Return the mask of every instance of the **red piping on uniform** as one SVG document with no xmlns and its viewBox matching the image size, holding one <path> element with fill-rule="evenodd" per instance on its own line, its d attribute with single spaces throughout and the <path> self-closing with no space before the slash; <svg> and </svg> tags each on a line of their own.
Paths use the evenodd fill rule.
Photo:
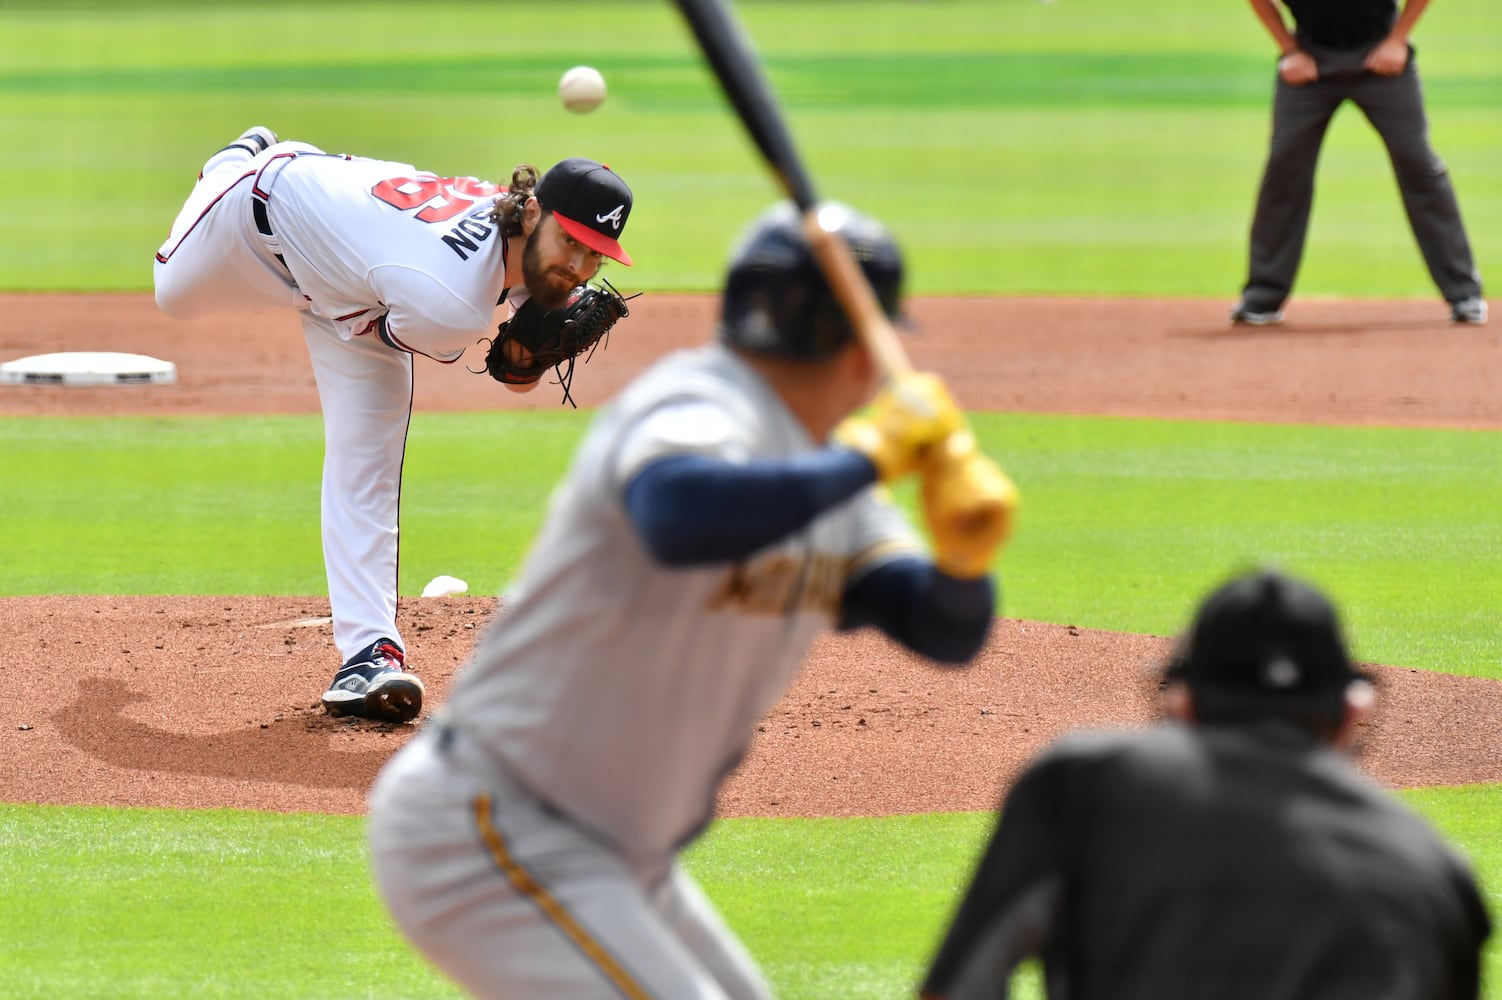
<svg viewBox="0 0 1502 1000">
<path fill-rule="evenodd" d="M 456 363 L 462 357 L 463 351 L 459 356 L 447 360 L 439 358 L 404 344 L 401 340 L 391 333 L 386 316 L 382 316 L 375 325 L 377 337 L 384 343 L 394 348 L 410 354 L 420 355 L 441 364 L 447 365 Z"/>
<path fill-rule="evenodd" d="M 260 188 L 259 182 L 260 176 L 271 164 L 280 159 L 287 158 L 294 158 L 299 154 L 296 152 L 284 152 L 272 157 L 260 168 L 254 172 L 256 175 L 256 180 L 253 186 L 252 193 L 263 200 L 269 201 L 270 194 Z"/>
<path fill-rule="evenodd" d="M 211 202 L 204 210 L 165 256 L 159 251 L 156 255 L 156 260 L 161 263 L 166 264 L 169 258 L 196 227 L 218 203 L 243 181 L 253 176 L 256 171 L 248 171 L 239 178 Z"/>
</svg>

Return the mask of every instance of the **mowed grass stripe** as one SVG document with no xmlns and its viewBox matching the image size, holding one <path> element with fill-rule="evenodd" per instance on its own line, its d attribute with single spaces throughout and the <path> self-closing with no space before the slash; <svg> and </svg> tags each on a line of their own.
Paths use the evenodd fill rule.
<svg viewBox="0 0 1502 1000">
<path fill-rule="evenodd" d="M 0 976 L 7 998 L 172 996 L 326 998 L 459 996 L 458 992 L 427 967 L 391 926 L 368 877 L 362 818 L 238 811 L 0 805 Z M 862 819 L 720 820 L 685 854 L 685 863 L 756 957 L 781 998 L 889 998 L 911 996 L 995 820 L 990 812 Z M 1491 827 L 1476 819 L 1502 810 L 1502 786 L 1471 786 L 1400 793 L 1474 861 L 1484 886 L 1502 886 L 1502 857 Z M 1487 978 L 1495 984 L 1502 975 L 1495 948 L 1489 952 Z M 1017 994 L 1037 998 L 1035 976 Z"/>
<path fill-rule="evenodd" d="M 770 57 L 765 65 L 780 98 L 793 108 L 875 108 L 1074 107 L 1266 105 L 1267 72 L 1266 60 L 1153 53 L 1009 53 L 991 52 L 849 54 L 827 53 Z M 248 87 L 271 95 L 317 91 L 323 94 L 469 94 L 477 92 L 551 95 L 558 68 L 557 56 L 518 55 L 500 59 L 485 55 L 421 60 L 404 58 L 266 65 L 101 67 L 81 70 L 59 68 L 0 71 L 0 94 L 35 96 L 78 93 L 147 94 L 181 90 L 198 94 L 243 94 Z M 694 53 L 675 56 L 601 58 L 596 67 L 617 84 L 618 99 L 640 108 L 704 109 L 720 106 L 722 97 L 706 83 L 704 66 Z M 1459 95 L 1484 100 L 1488 80 L 1471 82 Z"/>
<path fill-rule="evenodd" d="M 711 290 L 719 284 L 725 251 L 745 220 L 777 192 L 669 3 L 568 3 L 568 15 L 591 31 L 536 39 L 521 52 L 500 32 L 480 29 L 495 16 L 483 3 L 383 4 L 79 4 L 0 8 L 0 128 L 25 155 L 0 166 L 0 201 L 11 235 L 0 247 L 0 290 L 147 289 L 154 251 L 203 158 L 253 121 L 331 150 L 386 157 L 440 172 L 501 178 L 516 163 L 587 154 L 612 161 L 636 189 L 630 280 L 646 290 Z M 1246 231 L 1266 142 L 1274 51 L 1244 5 L 1189 5 L 1161 0 L 1125 7 L 1099 0 L 1043 4 L 885 2 L 748 3 L 740 7 L 822 193 L 881 213 L 904 243 L 914 293 L 1233 296 L 1244 274 Z M 1337 118 L 1320 165 L 1320 195 L 1298 294 L 1409 297 L 1435 294 L 1407 230 L 1385 155 L 1360 114 L 1349 108 Z M 1421 23 L 1419 45 L 1435 140 L 1457 183 L 1478 260 L 1484 264 L 1502 244 L 1501 74 L 1485 39 L 1496 12 L 1482 0 L 1452 0 Z M 585 61 L 601 67 L 611 84 L 611 100 L 592 116 L 567 115 L 553 89 L 564 67 Z"/>
<path fill-rule="evenodd" d="M 983 446 L 1013 474 L 1025 497 L 1016 536 L 1004 555 L 1003 615 L 1163 636 L 1179 630 L 1197 589 L 1240 564 L 1268 561 L 1311 576 L 1342 596 L 1358 655 L 1376 662 L 1492 677 L 1502 675 L 1502 633 L 1490 626 L 1502 599 L 1502 432 L 1321 427 L 983 413 L 972 418 Z M 218 418 L 16 419 L 0 423 L 0 446 L 11 461 L 0 491 L 13 539 L 1 555 L 0 594 L 85 593 L 323 593 L 317 522 L 322 437 L 316 415 Z M 412 595 L 439 573 L 465 578 L 475 593 L 495 593 L 513 576 L 591 414 L 586 412 L 416 413 L 409 440 L 403 496 L 402 594 Z M 916 515 L 910 483 L 896 495 Z"/>
<path fill-rule="evenodd" d="M 1266 108 L 1269 99 L 1270 71 L 1267 59 L 1251 55 L 1187 54 L 1168 51 L 1119 53 L 1043 52 L 844 53 L 832 51 L 811 55 L 789 54 L 768 57 L 764 64 L 778 96 L 790 108 L 1002 109 L 1011 108 Z M 503 60 L 491 55 L 238 64 L 26 69 L 0 72 L 0 94 L 23 96 L 100 93 L 118 95 L 182 92 L 237 95 L 252 89 L 268 95 L 303 94 L 313 89 L 322 94 L 534 94 L 550 101 L 558 73 L 557 55 L 509 54 Z M 723 98 L 707 82 L 703 64 L 694 52 L 674 56 L 604 56 L 593 63 L 616 85 L 616 99 L 642 110 L 703 110 L 720 106 Z M 1449 108 L 1492 109 L 1502 91 L 1502 74 L 1454 78 L 1440 71 L 1428 88 L 1429 99 Z"/>
</svg>

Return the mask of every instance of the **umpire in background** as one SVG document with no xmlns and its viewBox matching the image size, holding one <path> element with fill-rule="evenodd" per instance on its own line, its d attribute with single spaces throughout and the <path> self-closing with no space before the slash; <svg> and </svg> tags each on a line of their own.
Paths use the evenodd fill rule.
<svg viewBox="0 0 1502 1000">
<path fill-rule="evenodd" d="M 1291 34 L 1274 0 L 1248 0 L 1280 49 L 1270 148 L 1251 227 L 1249 277 L 1230 319 L 1237 324 L 1266 325 L 1280 322 L 1302 257 L 1312 204 L 1317 160 L 1330 119 L 1347 98 L 1361 108 L 1386 145 L 1413 233 L 1435 284 L 1449 305 L 1452 323 L 1485 324 L 1487 305 L 1447 168 L 1430 144 L 1420 80 L 1408 37 L 1430 0 L 1406 0 L 1400 14 L 1395 0 L 1282 0 L 1296 23 Z"/>
<path fill-rule="evenodd" d="M 1305 582 L 1266 570 L 1234 578 L 1209 596 L 1167 670 L 1164 694 L 1168 719 L 1145 730 L 1072 734 L 1059 740 L 1024 771 L 1004 803 L 998 826 L 921 990 L 925 999 L 1005 998 L 1012 968 L 1031 954 L 1042 958 L 1050 998 L 1273 1000 L 1435 1000 L 1479 996 L 1479 954 L 1491 925 L 1470 869 L 1420 818 L 1357 773 L 1344 753 L 1374 691 L 1349 660 L 1335 610 L 1322 594 Z"/>
</svg>

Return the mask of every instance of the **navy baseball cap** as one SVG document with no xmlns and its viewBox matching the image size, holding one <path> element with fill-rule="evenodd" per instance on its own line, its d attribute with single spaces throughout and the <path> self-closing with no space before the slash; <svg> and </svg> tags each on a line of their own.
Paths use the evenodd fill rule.
<svg viewBox="0 0 1502 1000">
<path fill-rule="evenodd" d="M 1233 578 L 1206 597 L 1167 671 L 1167 678 L 1186 681 L 1192 688 L 1210 689 L 1226 694 L 1297 699 L 1323 699 L 1341 693 L 1351 682 L 1368 678 L 1351 663 L 1336 610 L 1326 596 L 1309 583 L 1269 569 L 1262 569 Z"/>
<path fill-rule="evenodd" d="M 570 158 L 561 161 L 549 169 L 537 184 L 534 192 L 541 206 L 550 211 L 569 235 L 589 248 L 628 266 L 634 263 L 618 241 L 632 208 L 632 194 L 625 182 L 606 165 L 590 159 Z"/>
</svg>

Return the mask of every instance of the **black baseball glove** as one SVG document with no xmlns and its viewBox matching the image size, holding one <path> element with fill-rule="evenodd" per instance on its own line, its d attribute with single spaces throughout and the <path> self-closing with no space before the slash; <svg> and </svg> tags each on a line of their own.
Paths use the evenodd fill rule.
<svg viewBox="0 0 1502 1000">
<path fill-rule="evenodd" d="M 550 310 L 530 299 L 517 308 L 511 318 L 501 324 L 487 351 L 485 372 L 498 381 L 514 385 L 526 385 L 536 382 L 550 367 L 556 371 L 567 403 L 576 407 L 569 392 L 576 357 L 587 351 L 586 362 L 592 357 L 593 351 L 618 320 L 628 315 L 627 302 L 607 281 L 601 278 L 601 287 L 583 283 L 572 290 L 564 306 Z M 505 348 L 510 340 L 526 350 L 520 363 L 508 360 Z"/>
</svg>

